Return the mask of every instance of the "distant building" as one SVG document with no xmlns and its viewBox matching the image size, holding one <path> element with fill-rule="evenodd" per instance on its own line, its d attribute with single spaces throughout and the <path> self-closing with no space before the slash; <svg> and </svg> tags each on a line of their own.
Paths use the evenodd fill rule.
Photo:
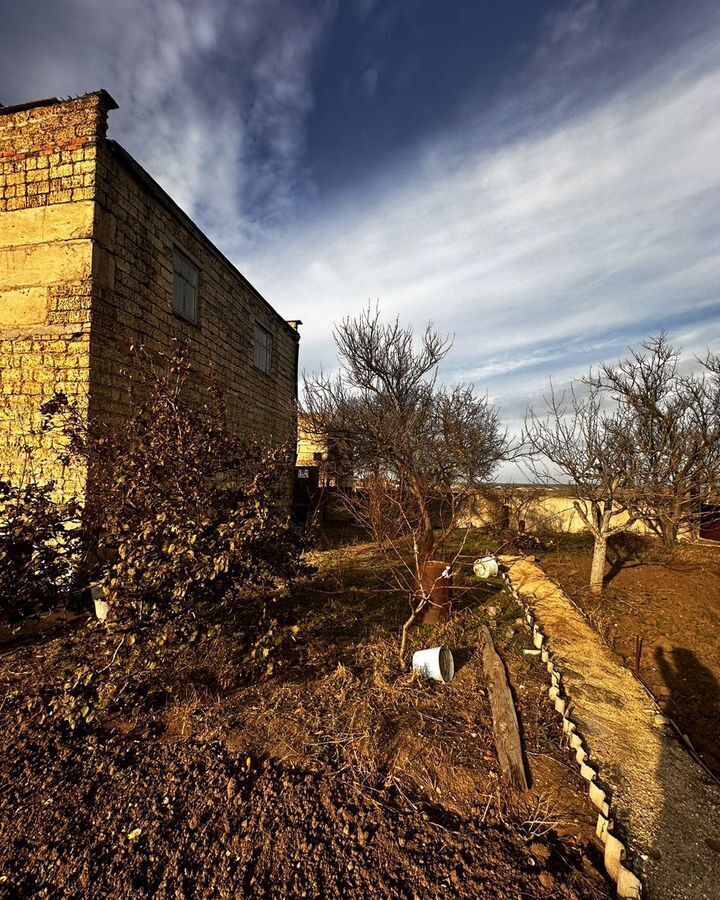
<svg viewBox="0 0 720 900">
<path fill-rule="evenodd" d="M 346 460 L 344 463 L 326 435 L 314 433 L 308 417 L 300 414 L 298 419 L 297 448 L 294 487 L 294 506 L 296 518 L 301 521 L 305 521 L 317 512 L 321 521 L 344 520 L 348 517 L 340 511 L 334 495 L 337 490 L 349 490 L 353 488 L 353 476 L 351 466 Z"/>
<path fill-rule="evenodd" d="M 713 502 L 702 503 L 699 526 L 699 537 L 702 539 L 720 543 L 720 497 L 712 497 Z"/>
<path fill-rule="evenodd" d="M 0 462 L 0 478 L 54 480 L 63 494 L 84 494 L 88 473 L 77 467 L 69 471 L 57 467 L 56 436 L 39 433 L 41 404 L 61 390 L 94 420 L 114 420 L 119 426 L 130 411 L 126 374 L 129 346 L 143 344 L 151 354 L 170 350 L 174 339 L 189 339 L 192 370 L 200 383 L 221 386 L 231 426 L 242 432 L 285 442 L 295 440 L 299 336 L 161 188 L 121 146 L 106 137 L 108 112 L 117 106 L 107 92 L 101 91 L 70 100 L 51 99 L 0 109 Z"/>
</svg>

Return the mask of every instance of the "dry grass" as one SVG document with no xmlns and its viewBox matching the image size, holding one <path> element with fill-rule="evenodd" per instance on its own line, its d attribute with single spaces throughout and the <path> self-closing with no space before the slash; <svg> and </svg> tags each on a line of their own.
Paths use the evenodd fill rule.
<svg viewBox="0 0 720 900">
<path fill-rule="evenodd" d="M 413 629 L 411 650 L 447 643 L 455 654 L 458 673 L 450 688 L 401 669 L 397 661 L 398 633 L 406 608 L 404 598 L 386 588 L 385 562 L 369 544 L 358 544 L 320 551 L 314 557 L 318 578 L 298 591 L 283 609 L 273 610 L 274 632 L 292 636 L 274 643 L 266 659 L 272 663 L 272 674 L 214 699 L 203 693 L 178 699 L 167 712 L 176 733 L 223 741 L 232 748 L 242 747 L 255 757 L 274 757 L 292 765 L 327 769 L 370 792 L 392 787 L 411 804 L 420 798 L 462 816 L 487 808 L 487 798 L 504 797 L 496 757 L 489 706 L 479 654 L 481 625 L 490 624 L 499 645 L 511 663 L 529 751 L 560 754 L 556 725 L 550 721 L 544 678 L 521 652 L 527 641 L 520 609 L 500 585 L 481 585 L 469 574 L 456 576 L 458 607 L 450 623 L 438 626 L 419 626 Z M 534 815 L 523 807 L 512 813 L 520 826 Z M 510 813 L 493 799 L 490 810 L 494 818 Z"/>
</svg>

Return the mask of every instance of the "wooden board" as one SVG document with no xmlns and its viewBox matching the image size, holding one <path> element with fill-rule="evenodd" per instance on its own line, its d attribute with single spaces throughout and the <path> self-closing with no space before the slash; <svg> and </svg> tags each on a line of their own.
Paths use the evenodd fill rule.
<svg viewBox="0 0 720 900">
<path fill-rule="evenodd" d="M 497 753 L 504 779 L 512 786 L 521 791 L 529 790 L 529 784 L 522 747 L 522 742 L 517 714 L 504 663 L 495 649 L 491 633 L 487 626 L 483 626 L 484 645 L 482 658 L 485 675 L 487 680 L 493 720 L 493 724 Z"/>
</svg>

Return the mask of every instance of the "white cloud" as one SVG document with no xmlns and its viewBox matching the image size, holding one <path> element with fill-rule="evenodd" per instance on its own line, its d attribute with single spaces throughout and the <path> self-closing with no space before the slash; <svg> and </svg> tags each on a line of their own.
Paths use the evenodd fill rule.
<svg viewBox="0 0 720 900">
<path fill-rule="evenodd" d="M 620 355 L 626 346 L 664 327 L 692 353 L 720 347 L 720 117 L 720 14 L 709 7 L 702 17 L 677 14 L 683 31 L 671 52 L 659 30 L 634 46 L 622 27 L 630 0 L 575 2 L 549 20 L 527 66 L 509 76 L 494 105 L 478 118 L 467 117 L 367 180 L 309 212 L 299 209 L 298 172 L 312 99 L 311 69 L 336 7 L 334 0 L 312 3 L 301 0 L 127 0 L 121 4 L 105 0 L 28 0 L 5 11 L 4 28 L 14 37 L 0 59 L 0 96 L 5 103 L 107 87 L 122 106 L 112 114 L 111 130 L 288 318 L 303 318 L 303 362 L 308 369 L 334 366 L 331 323 L 379 298 L 383 309 L 422 326 L 429 317 L 457 338 L 445 371 L 449 379 L 471 379 L 503 408 L 508 426 L 518 428 L 526 402 L 540 402 L 550 375 L 560 386 L 600 359 Z M 359 14 L 382 13 L 375 0 L 356 0 Z"/>
<path fill-rule="evenodd" d="M 31 0 L 5 17 L 4 26 L 13 39 L 0 60 L 0 97 L 8 104 L 44 96 L 78 94 L 104 86 L 121 105 L 111 118 L 110 136 L 122 142 L 187 212 L 199 221 L 225 250 L 253 241 L 293 207 L 297 164 L 302 153 L 307 115 L 313 104 L 310 77 L 316 51 L 334 12 L 334 0 L 308 4 L 300 0 L 209 0 L 123 0 L 59 0 L 51 6 L 41 0 Z"/>
<path fill-rule="evenodd" d="M 247 258 L 247 273 L 286 315 L 304 319 L 303 358 L 307 369 L 335 362 L 330 334 L 332 321 L 357 311 L 377 297 L 387 314 L 399 313 L 420 326 L 429 318 L 457 337 L 445 371 L 449 378 L 470 378 L 505 406 L 514 422 L 528 398 L 540 398 L 551 374 L 562 379 L 583 372 L 591 363 L 623 353 L 625 346 L 665 327 L 695 352 L 708 341 L 720 342 L 720 118 L 720 54 L 709 39 L 701 46 L 688 47 L 597 105 L 563 122 L 502 145 L 493 144 L 492 133 L 504 111 L 496 111 L 429 144 L 418 157 L 383 173 L 373 185 L 366 184 L 298 231 L 281 234 L 264 252 Z"/>
</svg>

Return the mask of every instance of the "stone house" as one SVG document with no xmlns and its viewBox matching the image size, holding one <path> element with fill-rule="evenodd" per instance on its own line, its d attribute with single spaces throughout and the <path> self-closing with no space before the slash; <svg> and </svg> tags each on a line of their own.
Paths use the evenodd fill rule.
<svg viewBox="0 0 720 900">
<path fill-rule="evenodd" d="M 128 365 L 130 347 L 142 345 L 150 355 L 169 351 L 177 339 L 189 341 L 191 369 L 199 384 L 218 384 L 224 393 L 229 423 L 240 431 L 280 442 L 295 440 L 299 334 L 295 323 L 287 323 L 140 165 L 121 146 L 106 137 L 108 112 L 118 107 L 105 90 L 68 100 L 51 99 L 0 109 L 0 479 L 54 481 L 61 495 L 84 495 L 88 472 L 57 467 L 57 435 L 40 433 L 41 404 L 61 390 L 91 419 L 120 423 L 129 412 Z"/>
</svg>

